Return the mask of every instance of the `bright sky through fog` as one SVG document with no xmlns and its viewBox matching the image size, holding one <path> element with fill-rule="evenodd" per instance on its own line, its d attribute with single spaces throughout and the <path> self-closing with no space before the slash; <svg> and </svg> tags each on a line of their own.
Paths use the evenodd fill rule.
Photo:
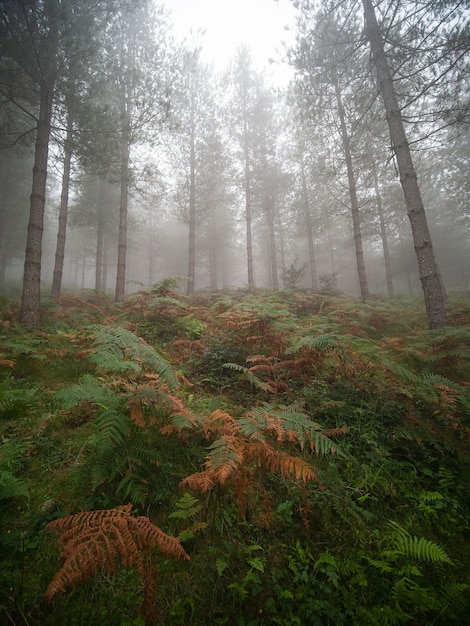
<svg viewBox="0 0 470 626">
<path fill-rule="evenodd" d="M 209 63 L 213 63 L 216 70 L 225 69 L 241 43 L 247 44 L 251 51 L 254 66 L 259 70 L 266 69 L 267 75 L 273 77 L 273 82 L 281 85 L 287 82 L 291 74 L 285 63 L 282 68 L 282 58 L 286 56 L 283 42 L 293 42 L 296 11 L 290 0 L 162 0 L 170 12 L 174 27 L 174 35 L 177 40 L 185 39 L 192 41 L 191 31 L 195 33 L 200 29 L 204 29 L 206 33 L 195 41 L 202 46 L 203 59 Z M 269 59 L 274 59 L 274 64 L 269 64 Z M 291 30 L 285 30 L 286 25 Z"/>
</svg>

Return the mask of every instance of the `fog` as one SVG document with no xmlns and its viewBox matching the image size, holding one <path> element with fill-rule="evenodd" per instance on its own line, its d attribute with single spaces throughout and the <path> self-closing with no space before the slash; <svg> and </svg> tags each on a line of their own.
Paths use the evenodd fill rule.
<svg viewBox="0 0 470 626">
<path fill-rule="evenodd" d="M 301 288 L 362 295 L 357 267 L 359 243 L 370 295 L 420 295 L 421 285 L 413 237 L 386 124 L 366 48 L 358 53 L 335 40 L 335 32 L 315 32 L 316 14 L 280 3 L 262 7 L 243 31 L 221 44 L 226 27 L 242 21 L 248 9 L 242 3 L 232 17 L 214 11 L 204 34 L 202 9 L 211 2 L 199 3 L 201 16 L 188 31 L 191 16 L 187 3 L 174 2 L 169 16 L 142 5 L 139 16 L 115 14 L 102 41 L 97 39 L 96 54 L 72 71 L 81 76 L 68 100 L 65 96 L 71 61 L 60 66 L 64 74 L 56 79 L 42 241 L 41 289 L 50 291 L 56 260 L 66 141 L 73 141 L 68 189 L 67 224 L 61 290 L 97 290 L 114 295 L 124 257 L 126 294 L 175 276 L 182 291 L 236 288 Z M 407 129 L 442 282 L 447 290 L 470 288 L 469 142 L 467 96 L 461 86 L 462 103 L 457 116 L 441 102 L 461 78 L 456 72 L 451 83 L 434 82 L 432 91 L 403 80 L 401 98 L 409 120 Z M 4 97 L 1 110 L 0 193 L 0 283 L 3 292 L 20 294 L 29 215 L 34 144 L 35 99 L 28 99 L 13 85 L 16 108 Z M 332 71 L 329 58 L 319 54 L 320 47 L 310 49 L 311 33 L 328 38 L 331 56 L 339 50 L 347 61 Z M 134 56 L 115 59 L 115 42 L 129 34 Z M 263 12 L 272 17 L 273 29 L 266 28 L 265 42 L 252 25 L 262 23 Z M 290 30 L 283 45 L 280 29 L 287 18 Z M 67 115 L 73 113 L 72 140 L 67 137 Z M 4 77 L 14 64 L 12 59 L 2 65 Z M 292 270 L 299 270 L 293 285 Z M 128 156 L 123 168 L 123 148 Z"/>
</svg>

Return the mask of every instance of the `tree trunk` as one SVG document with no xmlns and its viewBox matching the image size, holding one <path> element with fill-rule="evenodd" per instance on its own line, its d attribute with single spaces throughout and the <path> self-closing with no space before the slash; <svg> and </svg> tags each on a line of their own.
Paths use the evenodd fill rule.
<svg viewBox="0 0 470 626">
<path fill-rule="evenodd" d="M 338 81 L 335 81 L 335 92 L 340 122 L 341 135 L 347 170 L 348 183 L 350 196 L 354 238 L 356 257 L 356 264 L 362 302 L 364 302 L 369 299 L 369 293 L 363 253 L 361 228 L 360 221 L 359 206 L 357 197 L 356 184 L 353 166 L 350 139 L 346 126 L 345 115 Z"/>
<path fill-rule="evenodd" d="M 377 207 L 380 223 L 380 230 L 383 249 L 387 289 L 388 296 L 393 297 L 394 293 L 392 276 L 391 263 L 385 222 L 383 210 L 382 199 L 379 188 L 376 168 L 375 163 L 372 166 L 372 172 L 373 176 Z"/>
<path fill-rule="evenodd" d="M 6 274 L 6 270 L 8 258 L 8 248 L 6 234 L 6 227 L 5 212 L 8 200 L 7 187 L 12 175 L 12 160 L 6 156 L 6 152 L 1 156 L 0 164 L 2 175 L 2 179 L 0 183 L 0 286 L 4 285 Z"/>
<path fill-rule="evenodd" d="M 44 217 L 48 154 L 54 85 L 54 78 L 41 80 L 40 91 L 40 104 L 35 145 L 35 157 L 33 169 L 32 191 L 30 198 L 30 214 L 28 226 L 24 265 L 23 286 L 20 316 L 20 322 L 28 329 L 33 329 L 38 327 L 40 323 L 40 293 L 42 242 Z"/>
<path fill-rule="evenodd" d="M 384 103 L 390 134 L 392 147 L 396 155 L 402 188 L 404 193 L 406 205 L 411 227 L 429 324 L 431 329 L 441 328 L 446 325 L 445 297 L 433 248 L 425 211 L 415 171 L 393 80 L 384 47 L 372 0 L 363 0 L 366 31 L 369 40 L 378 79 L 380 92 Z"/>
<path fill-rule="evenodd" d="M 269 277 L 271 288 L 276 291 L 279 290 L 279 283 L 277 257 L 277 249 L 275 231 L 275 211 L 273 187 L 273 183 L 269 178 L 267 171 L 266 157 L 264 152 L 263 157 L 263 178 L 264 182 L 263 197 L 263 212 L 265 216 L 268 230 L 268 239 L 267 243 L 269 262 Z"/>
<path fill-rule="evenodd" d="M 127 227 L 128 205 L 129 169 L 130 147 L 130 118 L 127 101 L 123 104 L 122 119 L 121 155 L 120 176 L 120 198 L 119 221 L 118 250 L 117 271 L 116 280 L 115 301 L 118 302 L 123 299 L 125 292 L 126 260 L 127 250 Z"/>
<path fill-rule="evenodd" d="M 302 157 L 300 157 L 300 166 L 302 195 L 302 203 L 304 214 L 306 230 L 307 230 L 308 251 L 310 270 L 310 281 L 312 290 L 317 291 L 318 289 L 318 281 L 314 245 L 313 230 L 312 217 L 310 209 L 307 182 L 305 172 L 305 166 Z"/>
<path fill-rule="evenodd" d="M 95 291 L 103 291 L 103 255 L 104 233 L 104 222 L 102 214 L 99 206 L 98 209 L 97 234 L 96 252 L 95 261 Z"/>
<path fill-rule="evenodd" d="M 253 262 L 252 231 L 252 218 L 251 195 L 251 187 L 250 164 L 248 145 L 248 133 L 246 117 L 246 110 L 244 113 L 244 150 L 245 172 L 245 209 L 246 231 L 247 268 L 248 272 L 248 287 L 250 291 L 255 289 Z"/>
<path fill-rule="evenodd" d="M 61 197 L 59 215 L 55 261 L 51 291 L 51 296 L 56 299 L 60 296 L 62 281 L 65 250 L 68 210 L 71 162 L 73 151 L 73 118 L 69 105 L 67 115 L 67 125 L 66 138 L 64 144 L 64 163 L 62 181 Z"/>
<path fill-rule="evenodd" d="M 46 36 L 43 56 L 39 57 L 39 112 L 36 130 L 35 153 L 33 169 L 32 188 L 30 199 L 30 210 L 25 253 L 22 296 L 20 314 L 20 322 L 28 329 L 33 329 L 38 327 L 40 323 L 40 292 L 41 270 L 42 244 L 49 145 L 53 101 L 56 72 L 56 59 L 58 43 L 58 26 L 57 21 L 59 5 L 58 0 L 46 0 L 44 7 L 44 14 L 46 18 Z"/>
<path fill-rule="evenodd" d="M 195 154 L 195 126 L 194 111 L 195 101 L 194 94 L 191 95 L 190 114 L 190 178 L 189 201 L 189 235 L 188 258 L 188 268 L 187 297 L 193 297 L 195 288 L 195 251 L 196 229 L 196 209 Z"/>
</svg>

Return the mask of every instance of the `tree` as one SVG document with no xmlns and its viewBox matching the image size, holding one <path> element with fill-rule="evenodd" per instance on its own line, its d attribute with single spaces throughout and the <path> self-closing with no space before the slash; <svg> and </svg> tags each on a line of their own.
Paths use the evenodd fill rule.
<svg viewBox="0 0 470 626">
<path fill-rule="evenodd" d="M 347 27 L 341 23 L 341 17 L 335 8 L 329 11 L 325 9 L 316 14 L 314 28 L 311 28 L 309 18 L 304 21 L 302 33 L 299 37 L 299 45 L 292 59 L 297 71 L 296 83 L 298 98 L 298 105 L 302 110 L 302 115 L 310 119 L 310 123 L 315 123 L 331 130 L 330 144 L 337 141 L 341 149 L 346 170 L 350 209 L 352 221 L 357 274 L 362 301 L 369 299 L 369 291 L 363 252 L 360 210 L 354 160 L 354 135 L 357 131 L 357 121 L 361 115 L 355 106 L 355 91 L 363 86 L 361 64 L 344 63 L 344 59 L 351 57 L 354 49 L 355 23 L 352 19 Z"/>
<path fill-rule="evenodd" d="M 8 57 L 11 63 L 17 66 L 20 72 L 35 83 L 38 108 L 36 128 L 35 149 L 29 219 L 27 235 L 20 320 L 28 328 L 33 328 L 39 325 L 40 311 L 40 290 L 42 243 L 48 155 L 53 100 L 57 69 L 57 54 L 59 42 L 61 7 L 59 0 L 46 0 L 42 2 L 26 3 L 20 0 L 1 3 L 2 25 L 0 33 L 1 49 L 2 54 Z"/>
<path fill-rule="evenodd" d="M 186 294 L 190 297 L 194 295 L 196 283 L 196 254 L 200 239 L 198 231 L 226 202 L 227 196 L 226 170 L 227 160 L 222 134 L 221 110 L 217 100 L 217 80 L 211 68 L 201 62 L 199 48 L 185 51 L 180 81 L 175 88 L 175 96 L 173 100 L 173 117 L 175 122 L 169 141 L 170 146 L 169 151 L 172 164 L 175 187 L 174 198 L 176 202 L 180 220 L 188 226 L 188 245 Z M 214 241 L 209 237 L 209 256 L 214 254 Z M 209 257 L 210 274 L 214 277 L 215 268 Z"/>
<path fill-rule="evenodd" d="M 119 151 L 120 155 L 119 177 L 120 193 L 118 249 L 115 300 L 120 302 L 125 292 L 129 189 L 132 183 L 131 158 L 131 149 L 138 144 L 144 144 L 148 133 L 156 132 L 167 116 L 169 105 L 170 77 L 173 61 L 166 38 L 167 32 L 166 19 L 162 7 L 155 7 L 147 0 L 139 0 L 139 2 L 123 8 L 110 26 L 104 44 L 104 64 L 107 75 L 106 87 L 111 98 L 110 114 L 115 112 L 119 117 L 119 126 L 115 130 L 119 133 L 120 141 Z"/>
<path fill-rule="evenodd" d="M 405 130 L 401 111 L 394 85 L 392 73 L 389 65 L 375 11 L 371 0 L 363 0 L 364 16 L 367 36 L 369 40 L 378 79 L 380 92 L 382 97 L 389 127 L 392 147 L 396 156 L 402 186 L 412 231 L 416 255 L 418 261 L 419 271 L 430 329 L 446 326 L 445 297 L 434 252 L 424 207 L 411 154 L 409 143 Z"/>
<path fill-rule="evenodd" d="M 35 153 L 30 201 L 30 209 L 26 245 L 20 318 L 21 323 L 31 329 L 37 327 L 40 321 L 40 291 L 42 243 L 49 148 L 51 136 L 51 124 L 58 77 L 62 76 L 70 50 L 83 50 L 93 28 L 97 26 L 96 15 L 106 16 L 117 0 L 85 0 L 78 6 L 64 3 L 59 0 L 15 0 L 1 2 L 0 49 L 7 71 L 12 79 L 2 90 L 3 101 L 19 110 L 32 122 L 35 134 Z"/>
<path fill-rule="evenodd" d="M 256 100 L 255 100 L 257 77 L 252 67 L 252 62 L 249 50 L 246 46 L 242 46 L 238 51 L 235 59 L 232 78 L 233 84 L 233 108 L 232 113 L 235 130 L 235 137 L 240 150 L 240 161 L 242 165 L 242 172 L 245 220 L 246 230 L 246 250 L 248 281 L 248 288 L 253 291 L 255 286 L 253 259 L 252 223 L 253 217 L 252 194 L 252 166 L 254 137 L 252 133 L 253 111 Z"/>
</svg>

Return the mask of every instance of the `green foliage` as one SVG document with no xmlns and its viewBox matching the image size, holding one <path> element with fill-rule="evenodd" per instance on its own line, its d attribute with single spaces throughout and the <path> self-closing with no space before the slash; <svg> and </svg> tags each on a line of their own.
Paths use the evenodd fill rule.
<svg viewBox="0 0 470 626">
<path fill-rule="evenodd" d="M 94 350 L 90 358 L 91 362 L 95 364 L 98 370 L 111 372 L 116 374 L 128 373 L 132 375 L 138 375 L 145 369 L 149 369 L 160 375 L 165 382 L 172 386 L 177 386 L 177 379 L 170 365 L 155 349 L 133 333 L 119 326 L 91 325 L 90 330 L 94 338 L 93 345 Z"/>
<path fill-rule="evenodd" d="M 283 282 L 284 288 L 290 290 L 294 291 L 299 289 L 303 281 L 306 269 L 306 262 L 301 267 L 297 267 L 297 259 L 295 259 L 293 263 L 289 266 L 283 268 L 281 276 Z"/>
<path fill-rule="evenodd" d="M 30 496 L 27 485 L 24 479 L 18 477 L 14 475 L 22 467 L 22 455 L 29 445 L 24 442 L 20 442 L 9 440 L 0 442 L 0 502 L 16 498 L 29 498 Z"/>
<path fill-rule="evenodd" d="M 65 597 L 56 597 L 53 617 L 41 598 L 57 567 L 56 554 L 42 529 L 47 521 L 73 511 L 104 510 L 132 503 L 155 524 L 183 542 L 192 559 L 190 567 L 162 559 L 158 581 L 156 624 L 224 624 L 341 626 L 463 624 L 470 608 L 470 496 L 468 302 L 461 299 L 450 305 L 451 328 L 429 332 L 421 303 L 403 299 L 361 303 L 331 295 L 235 291 L 197 296 L 189 303 L 166 281 L 152 290 L 130 296 L 105 324 L 84 325 L 84 320 L 98 319 L 98 306 L 74 298 L 50 308 L 49 330 L 31 338 L 15 328 L 1 341 L 0 430 L 0 485 L 2 538 L 0 620 L 42 626 L 63 623 L 137 624 L 140 584 L 132 572 L 95 577 Z M 176 338 L 186 345 L 197 339 L 198 349 L 189 354 L 178 349 Z M 58 332 L 57 323 L 70 326 Z"/>
<path fill-rule="evenodd" d="M 318 279 L 319 281 L 320 291 L 323 293 L 337 293 L 337 273 L 324 273 L 319 275 Z"/>
</svg>

